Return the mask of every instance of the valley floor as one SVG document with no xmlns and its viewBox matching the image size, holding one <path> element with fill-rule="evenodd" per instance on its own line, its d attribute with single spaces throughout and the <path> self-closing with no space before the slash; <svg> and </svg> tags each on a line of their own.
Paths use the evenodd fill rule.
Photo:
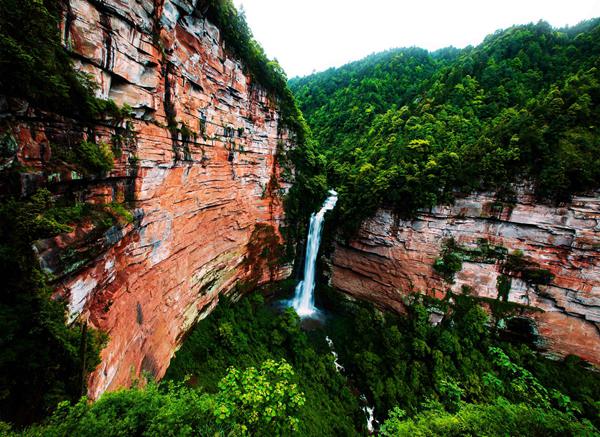
<svg viewBox="0 0 600 437">
<path fill-rule="evenodd" d="M 321 320 L 308 323 L 282 304 L 289 298 L 295 284 L 286 282 L 257 291 L 235 303 L 223 299 L 214 312 L 194 328 L 172 361 L 164 381 L 107 394 L 91 405 L 83 400 L 72 407 L 62 403 L 47 424 L 25 430 L 24 435 L 301 435 L 312 436 L 369 435 L 368 410 L 374 408 L 374 426 L 381 435 L 598 435 L 598 401 L 600 397 L 600 375 L 574 356 L 559 362 L 546 359 L 525 344 L 506 341 L 476 301 L 467 295 L 453 295 L 451 300 L 440 301 L 414 295 L 407 303 L 407 313 L 402 316 L 382 312 L 368 304 L 351 301 L 333 289 L 321 287 L 317 295 L 317 306 L 323 310 Z M 445 314 L 441 322 L 432 325 L 429 318 L 433 311 Z"/>
</svg>

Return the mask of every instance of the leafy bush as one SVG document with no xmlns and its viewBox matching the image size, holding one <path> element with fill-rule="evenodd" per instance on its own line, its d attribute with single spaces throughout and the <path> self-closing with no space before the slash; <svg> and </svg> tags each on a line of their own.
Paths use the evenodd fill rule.
<svg viewBox="0 0 600 437">
<path fill-rule="evenodd" d="M 116 202 L 111 203 L 106 205 L 106 207 L 122 221 L 126 223 L 131 223 L 134 219 L 132 212 L 127 209 L 124 205 Z"/>
<path fill-rule="evenodd" d="M 294 373 L 290 365 L 284 361 L 276 362 L 268 360 L 257 369 L 252 367 L 242 371 L 231 367 L 220 383 L 218 393 L 211 395 L 179 383 L 168 382 L 158 385 L 152 381 L 145 387 L 135 387 L 105 394 L 92 404 L 84 396 L 77 403 L 61 402 L 45 424 L 30 427 L 19 435 L 30 436 L 140 436 L 184 436 L 207 435 L 219 436 L 236 435 L 288 435 L 297 427 L 298 419 L 295 415 L 305 399 L 292 381 Z M 0 430 L 5 427 L 3 435 L 11 435 L 10 428 L 0 422 Z"/>
<path fill-rule="evenodd" d="M 277 362 L 268 359 L 257 369 L 251 366 L 243 371 L 231 368 L 219 384 L 219 393 L 217 397 L 214 412 L 219 423 L 235 423 L 240 426 L 242 434 L 275 435 L 287 434 L 298 429 L 299 420 L 296 416 L 300 407 L 304 404 L 305 400 L 304 396 L 298 389 L 297 383 L 293 382 L 294 372 L 291 366 L 284 360 Z"/>
<path fill-rule="evenodd" d="M 84 168 L 96 173 L 102 173 L 110 171 L 114 165 L 114 156 L 110 146 L 105 143 L 95 143 L 87 141 L 82 141 L 78 148 L 75 150 L 81 163 Z"/>
<path fill-rule="evenodd" d="M 105 173 L 111 170 L 114 165 L 114 155 L 110 146 L 105 143 L 96 143 L 85 140 L 78 145 L 73 147 L 54 145 L 52 149 L 53 153 L 53 159 L 69 164 L 75 165 L 78 170 L 85 174 L 96 174 Z"/>
<path fill-rule="evenodd" d="M 456 252 L 447 251 L 443 253 L 441 258 L 436 259 L 433 266 L 436 271 L 448 281 L 452 283 L 455 273 L 459 272 L 462 268 L 462 257 Z"/>
<path fill-rule="evenodd" d="M 23 436 L 66 436 L 71 435 L 84 436 L 157 436 L 228 435 L 229 426 L 216 424 L 212 413 L 215 403 L 213 398 L 194 389 L 188 388 L 180 384 L 172 384 L 161 386 L 151 383 L 146 388 L 123 389 L 112 393 L 107 393 L 94 403 L 90 403 L 85 397 L 72 406 L 67 402 L 61 402 L 46 424 L 32 427 L 24 431 Z"/>
<path fill-rule="evenodd" d="M 549 410 L 520 403 L 512 403 L 504 399 L 500 398 L 489 404 L 467 404 L 455 414 L 439 409 L 435 409 L 422 412 L 411 418 L 406 418 L 401 410 L 397 409 L 392 411 L 388 420 L 384 422 L 381 428 L 381 435 L 393 437 L 410 436 L 450 436 L 467 435 L 480 436 L 487 435 L 536 436 L 586 436 L 597 435 L 597 430 L 588 422 L 582 422 L 574 421 L 571 415 L 554 410 Z"/>
</svg>

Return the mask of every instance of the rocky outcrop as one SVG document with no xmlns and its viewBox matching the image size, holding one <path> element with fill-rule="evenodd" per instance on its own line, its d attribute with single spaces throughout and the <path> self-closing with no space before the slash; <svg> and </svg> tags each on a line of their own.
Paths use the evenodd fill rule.
<svg viewBox="0 0 600 437">
<path fill-rule="evenodd" d="M 23 195 L 42 185 L 89 203 L 134 202 L 134 221 L 98 231 L 98 227 L 84 222 L 71 233 L 35 243 L 42 267 L 56 277 L 57 294 L 67 299 L 71 320 L 78 318 L 107 333 L 109 340 L 102 352 L 102 362 L 89 379 L 89 395 L 94 399 L 107 390 L 124 387 L 146 370 L 160 379 L 187 330 L 215 306 L 220 294 L 234 292 L 238 282 L 257 284 L 285 277 L 291 269 L 271 259 L 283 243 L 279 229 L 284 217 L 281 196 L 289 187 L 276 158 L 292 145 L 287 131 L 281 127 L 277 106 L 270 95 L 245 73 L 244 65 L 227 54 L 218 28 L 204 18 L 196 0 L 133 1 L 111 0 L 69 0 L 61 29 L 65 45 L 72 53 L 77 68 L 93 77 L 99 96 L 130 107 L 134 117 L 126 121 L 86 125 L 23 106 L 2 108 L 10 113 L 10 134 L 18 141 L 18 159 L 28 170 L 20 175 Z M 67 168 L 51 168 L 55 146 L 76 143 L 88 139 L 120 146 L 114 169 L 101 176 L 86 176 Z"/>
<path fill-rule="evenodd" d="M 441 206 L 420 214 L 412 220 L 402 220 L 384 208 L 363 223 L 356 238 L 346 243 L 336 241 L 331 259 L 331 284 L 349 294 L 401 312 L 404 298 L 410 293 L 417 292 L 443 297 L 448 289 L 458 294 L 470 286 L 473 294 L 489 306 L 506 301 L 514 316 L 527 320 L 541 341 L 540 347 L 558 355 L 575 354 L 595 364 L 600 365 L 600 196 L 577 196 L 568 204 L 557 207 L 538 204 L 533 197 L 522 191 L 512 203 L 499 202 L 491 193 L 481 193 L 459 199 L 451 206 Z M 463 264 L 453 278 L 444 278 L 434 266 L 450 241 Z"/>
</svg>

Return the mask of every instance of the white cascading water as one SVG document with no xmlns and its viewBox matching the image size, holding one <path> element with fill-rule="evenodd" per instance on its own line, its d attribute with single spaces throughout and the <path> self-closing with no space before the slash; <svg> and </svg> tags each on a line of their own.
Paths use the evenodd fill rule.
<svg viewBox="0 0 600 437">
<path fill-rule="evenodd" d="M 325 339 L 334 358 L 334 363 L 335 367 L 338 372 L 345 370 L 343 366 L 339 363 L 338 359 L 338 355 L 334 348 L 334 346 L 333 342 L 329 336 L 326 336 Z"/>
<path fill-rule="evenodd" d="M 375 418 L 374 413 L 374 407 L 372 406 L 368 406 L 367 402 L 368 402 L 366 397 L 362 394 L 361 394 L 360 398 L 365 404 L 362 408 L 362 409 L 365 414 L 367 418 L 367 428 L 370 434 L 374 432 L 375 428 L 375 424 L 378 424 L 378 422 Z"/>
<path fill-rule="evenodd" d="M 299 316 L 303 318 L 312 316 L 318 311 L 314 305 L 315 269 L 317 256 L 319 249 L 325 213 L 334 208 L 338 199 L 337 194 L 334 190 L 330 190 L 328 197 L 319 211 L 311 215 L 306 249 L 303 280 L 298 283 L 295 290 L 295 294 L 292 305 Z"/>
<path fill-rule="evenodd" d="M 374 407 L 368 405 L 368 401 L 365 395 L 361 393 L 360 400 L 363 404 L 362 409 L 365 414 L 367 423 L 367 429 L 369 434 L 373 434 L 375 430 L 375 425 L 379 423 L 375 418 L 374 413 Z M 334 365 L 338 373 L 346 370 L 339 362 L 338 355 L 335 350 L 333 340 L 329 336 L 325 336 L 325 339 L 329 348 L 331 352 L 334 357 Z"/>
</svg>

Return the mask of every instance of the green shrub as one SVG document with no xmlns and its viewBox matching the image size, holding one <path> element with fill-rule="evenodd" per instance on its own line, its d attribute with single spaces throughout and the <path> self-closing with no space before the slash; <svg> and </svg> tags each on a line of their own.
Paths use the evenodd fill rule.
<svg viewBox="0 0 600 437">
<path fill-rule="evenodd" d="M 443 410 L 433 410 L 422 412 L 411 418 L 405 418 L 400 410 L 393 411 L 388 420 L 384 422 L 381 428 L 381 435 L 393 437 L 410 436 L 457 436 L 461 435 L 484 436 L 587 436 L 598 435 L 598 431 L 588 422 L 574 421 L 572 416 L 555 410 L 549 410 L 520 403 L 512 403 L 504 399 L 500 398 L 490 404 L 466 404 L 456 413 L 450 413 Z"/>
<path fill-rule="evenodd" d="M 90 403 L 85 397 L 72 406 L 67 402 L 61 403 L 45 425 L 34 426 L 24 431 L 23 436 L 80 436 L 84 437 L 111 436 L 182 436 L 205 435 L 224 436 L 229 434 L 230 426 L 216 424 L 212 414 L 215 403 L 213 397 L 179 384 L 170 384 L 161 387 L 151 382 L 146 388 L 123 389 L 112 393 L 107 393 L 94 403 Z"/>
<path fill-rule="evenodd" d="M 114 156 L 110 146 L 105 143 L 95 143 L 87 141 L 82 141 L 78 148 L 76 150 L 77 157 L 81 165 L 84 169 L 94 173 L 104 173 L 110 171 L 114 165 Z"/>
<path fill-rule="evenodd" d="M 504 275 L 500 275 L 497 279 L 497 290 L 498 292 L 497 299 L 507 303 L 511 287 L 511 278 Z"/>
<path fill-rule="evenodd" d="M 455 273 L 459 272 L 462 268 L 462 264 L 463 260 L 460 254 L 453 252 L 445 252 L 441 258 L 436 259 L 433 266 L 435 271 L 445 278 L 447 281 L 452 282 L 454 278 Z"/>
<path fill-rule="evenodd" d="M 300 407 L 306 402 L 303 393 L 299 391 L 298 386 L 294 381 L 294 372 L 291 366 L 284 360 L 277 362 L 268 359 L 258 368 L 250 367 L 242 371 L 231 367 L 219 384 L 219 393 L 216 399 L 214 413 L 219 423 L 236 423 L 243 434 L 260 435 L 285 435 L 298 430 L 299 417 L 297 417 Z"/>
<path fill-rule="evenodd" d="M 110 211 L 126 223 L 132 223 L 134 219 L 133 213 L 127 209 L 124 205 L 116 202 L 111 203 L 106 205 L 106 206 Z"/>
<path fill-rule="evenodd" d="M 539 284 L 546 285 L 551 283 L 555 276 L 548 270 L 539 268 L 538 264 L 532 261 L 525 259 L 522 251 L 520 251 L 512 254 L 508 255 L 506 263 L 504 265 L 504 269 L 520 276 L 523 281 L 533 284 Z"/>
<path fill-rule="evenodd" d="M 442 276 L 447 281 L 451 283 L 453 282 L 455 273 L 459 272 L 462 268 L 463 259 L 462 248 L 455 243 L 454 239 L 451 238 L 443 242 L 441 257 L 435 260 L 433 266 L 434 270 Z"/>
</svg>

